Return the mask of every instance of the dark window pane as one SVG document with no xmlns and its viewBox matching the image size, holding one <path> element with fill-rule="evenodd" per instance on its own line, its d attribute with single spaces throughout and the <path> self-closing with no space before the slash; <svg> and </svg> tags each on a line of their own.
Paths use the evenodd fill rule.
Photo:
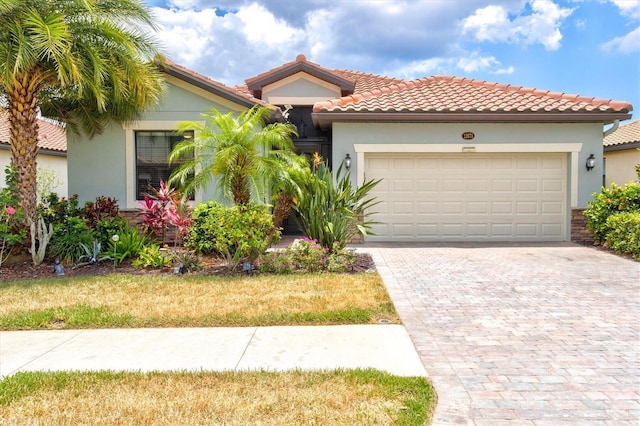
<svg viewBox="0 0 640 426">
<path fill-rule="evenodd" d="M 136 195 L 139 200 L 144 198 L 144 194 L 149 192 L 149 187 L 158 188 L 161 180 L 166 182 L 174 168 L 178 166 L 178 162 L 169 166 L 167 158 L 174 146 L 186 138 L 193 138 L 193 132 L 186 132 L 180 136 L 170 131 L 135 131 L 136 155 Z"/>
</svg>

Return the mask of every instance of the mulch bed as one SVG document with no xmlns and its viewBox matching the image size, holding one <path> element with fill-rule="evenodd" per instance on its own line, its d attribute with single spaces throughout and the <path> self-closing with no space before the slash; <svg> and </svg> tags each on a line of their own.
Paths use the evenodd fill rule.
<svg viewBox="0 0 640 426">
<path fill-rule="evenodd" d="M 53 278 L 57 277 L 53 261 L 46 261 L 38 267 L 34 266 L 29 255 L 25 254 L 11 258 L 0 266 L 0 282 L 24 279 L 44 278 L 49 277 Z M 117 273 L 145 275 L 173 274 L 173 268 L 154 269 L 133 268 L 131 259 L 120 263 L 116 269 L 111 261 L 103 261 L 94 266 L 86 266 L 75 269 L 70 265 L 63 265 L 65 276 L 102 276 Z M 241 265 L 232 272 L 226 266 L 224 260 L 215 258 L 203 258 L 204 269 L 187 275 L 234 276 L 243 274 Z M 355 253 L 356 258 L 352 270 L 347 273 L 360 273 L 375 270 L 375 266 L 369 254 Z"/>
</svg>

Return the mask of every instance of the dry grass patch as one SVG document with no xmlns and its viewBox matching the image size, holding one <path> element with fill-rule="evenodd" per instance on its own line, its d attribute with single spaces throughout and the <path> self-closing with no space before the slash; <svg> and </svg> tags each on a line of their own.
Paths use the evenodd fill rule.
<svg viewBox="0 0 640 426">
<path fill-rule="evenodd" d="M 0 284 L 0 329 L 111 327 L 232 326 L 376 323 L 382 318 L 394 323 L 399 322 L 381 279 L 377 273 L 364 274 L 320 274 L 221 278 L 196 276 L 191 277 L 124 275 L 96 276 L 41 280 Z"/>
<path fill-rule="evenodd" d="M 394 376 L 374 370 L 351 370 L 353 371 L 272 373 L 264 372 L 236 373 L 122 373 L 102 372 L 80 373 L 19 373 L 0 382 L 0 417 L 7 425 L 38 424 L 75 425 L 79 424 L 108 425 L 132 424 L 141 425 L 165 425 L 169 424 L 192 425 L 213 424 L 236 425 L 259 424 L 295 424 L 424 425 L 430 420 L 436 398 L 430 383 L 424 378 L 406 378 Z"/>
</svg>

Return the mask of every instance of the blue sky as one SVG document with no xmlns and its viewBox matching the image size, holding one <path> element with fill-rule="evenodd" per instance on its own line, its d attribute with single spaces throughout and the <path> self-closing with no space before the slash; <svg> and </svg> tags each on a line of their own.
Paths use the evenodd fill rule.
<svg viewBox="0 0 640 426">
<path fill-rule="evenodd" d="M 328 68 L 340 68 L 409 79 L 435 75 L 451 75 L 599 98 L 630 101 L 635 109 L 632 120 L 640 116 L 640 0 L 431 0 L 413 1 L 357 0 L 256 0 L 252 1 L 204 0 L 146 0 L 160 27 L 158 34 L 162 51 L 174 61 L 218 81 L 230 85 L 241 84 L 246 79 L 295 59 L 300 52 L 310 60 Z"/>
</svg>

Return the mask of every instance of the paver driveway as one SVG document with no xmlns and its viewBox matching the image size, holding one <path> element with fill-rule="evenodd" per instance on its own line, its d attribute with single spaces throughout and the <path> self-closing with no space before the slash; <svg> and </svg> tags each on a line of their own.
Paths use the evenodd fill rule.
<svg viewBox="0 0 640 426">
<path fill-rule="evenodd" d="M 584 424 L 639 425 L 640 418 L 640 263 L 589 247 L 562 243 L 550 245 L 505 245 L 501 246 L 455 245 L 428 246 L 368 244 L 358 250 L 370 252 L 439 395 L 434 424 L 501 425 Z"/>
</svg>

